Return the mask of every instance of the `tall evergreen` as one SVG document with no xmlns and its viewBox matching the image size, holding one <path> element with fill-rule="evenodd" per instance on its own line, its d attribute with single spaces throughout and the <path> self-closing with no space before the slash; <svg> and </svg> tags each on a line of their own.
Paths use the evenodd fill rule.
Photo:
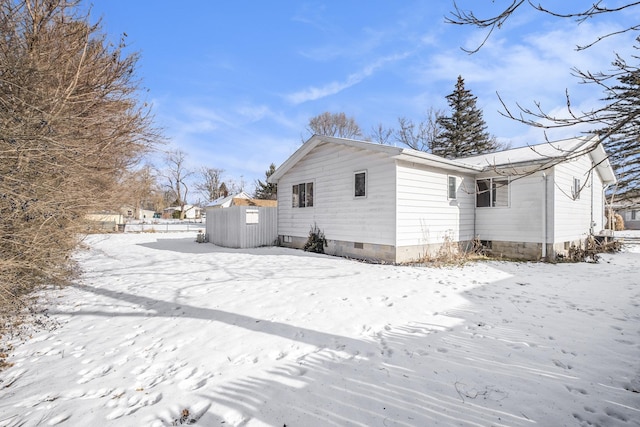
<svg viewBox="0 0 640 427">
<path fill-rule="evenodd" d="M 265 173 L 266 178 L 264 182 L 260 180 L 256 180 L 256 189 L 254 195 L 255 199 L 273 200 L 277 200 L 277 184 L 269 183 L 268 179 L 275 171 L 276 167 L 273 162 Z"/>
<path fill-rule="evenodd" d="M 617 187 L 617 196 L 623 198 L 640 197 L 640 143 L 638 137 L 640 130 L 640 68 L 632 66 L 620 61 L 614 63 L 620 72 L 617 78 L 618 83 L 608 88 L 605 100 L 608 104 L 600 116 L 600 121 L 606 123 L 606 127 L 598 132 L 603 138 L 603 143 L 609 154 L 609 160 L 616 174 L 618 180 Z"/>
<path fill-rule="evenodd" d="M 447 158 L 454 158 L 496 151 L 500 145 L 489 134 L 481 110 L 477 108 L 476 103 L 477 97 L 472 94 L 470 90 L 465 89 L 463 77 L 458 76 L 454 91 L 446 97 L 451 110 L 451 116 L 442 115 L 438 117 L 437 122 L 442 129 L 432 148 L 432 153 Z"/>
</svg>

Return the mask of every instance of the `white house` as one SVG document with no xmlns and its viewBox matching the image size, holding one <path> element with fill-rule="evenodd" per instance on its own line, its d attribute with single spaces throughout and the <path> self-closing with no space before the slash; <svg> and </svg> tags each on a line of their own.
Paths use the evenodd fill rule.
<svg viewBox="0 0 640 427">
<path fill-rule="evenodd" d="M 200 207 L 192 205 L 186 204 L 188 205 L 184 205 L 185 214 L 184 215 L 184 219 L 192 220 L 195 219 L 200 219 L 202 210 Z M 163 217 L 169 218 L 173 217 L 174 213 L 182 211 L 182 206 L 174 206 L 163 209 Z"/>
<path fill-rule="evenodd" d="M 269 182 L 278 183 L 278 236 L 282 245 L 301 248 L 307 240 L 311 226 L 317 225 L 324 233 L 328 241 L 327 253 L 337 255 L 394 262 L 405 262 L 436 254 L 445 243 L 454 243 L 464 248 L 478 238 L 495 253 L 517 258 L 536 259 L 551 257 L 604 228 L 604 190 L 616 180 L 598 138 L 580 138 L 520 148 L 484 155 L 452 160 L 410 149 L 339 138 L 314 135 L 306 142 L 270 176 Z"/>
</svg>

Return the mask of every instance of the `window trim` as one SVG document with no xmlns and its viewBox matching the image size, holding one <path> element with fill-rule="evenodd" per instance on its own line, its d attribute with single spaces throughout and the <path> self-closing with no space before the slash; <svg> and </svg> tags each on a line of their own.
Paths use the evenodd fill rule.
<svg viewBox="0 0 640 427">
<path fill-rule="evenodd" d="M 313 207 L 315 198 L 314 193 L 315 184 L 314 181 L 309 181 L 296 184 L 292 184 L 292 203 L 291 205 L 293 209 L 298 208 L 304 208 Z"/>
<path fill-rule="evenodd" d="M 457 200 L 457 177 L 452 175 L 448 175 L 447 178 L 447 199 L 450 200 Z M 453 178 L 453 189 L 451 186 L 451 181 Z M 453 193 L 450 191 L 453 190 Z"/>
<path fill-rule="evenodd" d="M 510 195 L 511 187 L 511 181 L 510 177 L 496 176 L 498 177 L 494 177 L 478 178 L 475 180 L 476 208 L 509 208 L 511 199 Z M 478 206 L 478 197 L 479 193 L 478 188 L 478 181 L 490 182 L 487 190 L 489 197 L 488 205 Z M 496 206 L 496 200 L 497 188 L 494 183 L 496 181 L 500 181 L 498 182 L 506 181 L 506 192 L 507 200 L 505 205 Z"/>
<path fill-rule="evenodd" d="M 368 194 L 368 172 L 365 168 L 365 170 L 359 170 L 354 172 L 353 175 L 353 187 L 352 187 L 354 191 L 353 195 L 354 199 L 363 199 L 367 198 Z M 357 192 L 358 189 L 356 188 L 357 182 L 357 176 L 361 174 L 365 175 L 364 176 L 364 189 L 363 187 L 364 194 L 358 195 Z"/>
</svg>

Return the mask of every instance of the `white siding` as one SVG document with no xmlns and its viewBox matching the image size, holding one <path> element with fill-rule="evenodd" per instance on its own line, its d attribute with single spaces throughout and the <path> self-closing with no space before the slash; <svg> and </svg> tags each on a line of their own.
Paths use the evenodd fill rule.
<svg viewBox="0 0 640 427">
<path fill-rule="evenodd" d="M 543 203 L 544 183 L 543 174 L 539 172 L 528 176 L 513 177 L 509 185 L 509 207 L 476 207 L 476 235 L 482 240 L 492 240 L 514 242 L 523 242 L 540 243 L 543 239 Z M 551 194 L 549 187 L 552 184 L 548 184 L 547 191 Z M 493 175 L 486 175 L 485 179 Z"/>
<path fill-rule="evenodd" d="M 589 155 L 585 155 L 573 160 L 555 166 L 554 195 L 554 212 L 555 220 L 553 236 L 553 242 L 562 242 L 585 238 L 589 233 L 592 219 L 602 228 L 603 205 L 602 200 L 602 182 L 597 172 L 590 173 L 592 165 Z M 574 178 L 578 178 L 583 187 L 578 200 L 574 200 L 572 190 Z M 593 175 L 593 183 L 590 176 Z"/>
<path fill-rule="evenodd" d="M 321 143 L 312 150 L 285 174 L 278 182 L 278 233 L 285 236 L 306 237 L 314 223 L 324 232 L 327 239 L 344 241 L 391 245 L 395 244 L 395 168 L 394 161 L 386 155 L 345 146 L 333 145 Z M 292 185 L 308 182 L 314 182 L 314 207 L 292 208 Z M 367 171 L 367 194 L 365 198 L 354 198 L 354 172 Z"/>
<path fill-rule="evenodd" d="M 463 175 L 459 173 L 430 168 L 424 166 L 405 163 L 399 163 L 397 169 L 397 247 L 441 243 L 449 236 L 453 241 L 468 240 L 473 238 L 474 181 L 472 177 Z M 456 177 L 457 190 L 455 200 L 448 199 L 448 176 Z"/>
</svg>

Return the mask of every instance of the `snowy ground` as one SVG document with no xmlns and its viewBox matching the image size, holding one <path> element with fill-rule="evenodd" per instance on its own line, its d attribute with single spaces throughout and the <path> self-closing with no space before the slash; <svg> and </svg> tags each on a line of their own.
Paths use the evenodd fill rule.
<svg viewBox="0 0 640 427">
<path fill-rule="evenodd" d="M 627 245 L 622 253 L 602 256 L 600 263 L 562 264 L 480 262 L 462 267 L 433 268 L 374 265 L 280 248 L 234 250 L 196 243 L 195 233 L 90 235 L 78 257 L 85 273 L 76 286 L 47 292 L 50 318 L 59 324 L 53 331 L 37 331 L 8 358 L 15 365 L 0 373 L 0 426 L 68 425 L 73 426 L 129 426 L 194 424 L 204 426 L 429 426 L 433 425 L 510 426 L 640 426 L 640 245 Z"/>
</svg>

